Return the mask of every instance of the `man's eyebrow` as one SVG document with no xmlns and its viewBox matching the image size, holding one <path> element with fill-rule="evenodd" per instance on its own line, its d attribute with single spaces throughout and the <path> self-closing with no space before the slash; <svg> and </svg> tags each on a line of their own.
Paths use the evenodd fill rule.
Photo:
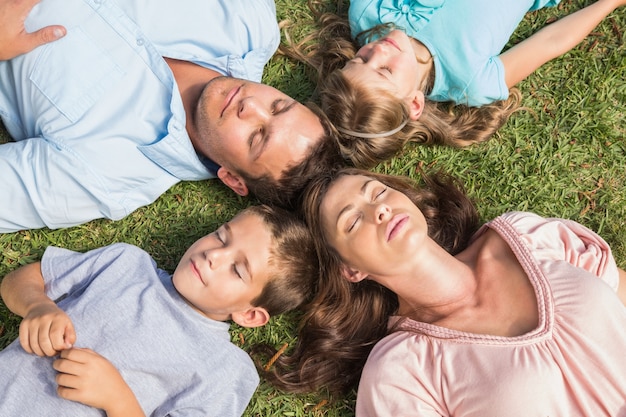
<svg viewBox="0 0 626 417">
<path fill-rule="evenodd" d="M 271 130 L 263 135 L 262 142 L 260 146 L 258 146 L 253 157 L 253 162 L 259 159 L 267 147 L 268 144 L 271 140 Z M 293 101 L 273 114 L 275 116 L 279 115 L 284 114 L 295 108 L 295 106 L 299 103 L 297 100 L 293 100 Z M 284 99 L 277 99 L 271 104 L 274 106 Z"/>
<path fill-rule="evenodd" d="M 335 224 L 338 224 L 339 220 L 343 214 L 353 208 L 354 206 L 353 204 L 349 204 L 343 208 L 338 214 L 336 218 Z M 365 181 L 360 190 L 360 194 L 363 195 L 365 194 L 367 187 L 371 182 L 376 181 L 373 179 L 367 179 L 369 180 Z"/>
</svg>

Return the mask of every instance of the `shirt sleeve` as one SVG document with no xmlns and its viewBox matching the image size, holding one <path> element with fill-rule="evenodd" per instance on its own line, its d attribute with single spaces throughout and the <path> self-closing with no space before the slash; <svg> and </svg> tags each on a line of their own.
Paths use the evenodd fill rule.
<svg viewBox="0 0 626 417">
<path fill-rule="evenodd" d="M 504 214 L 503 218 L 515 228 L 532 251 L 540 252 L 542 257 L 557 260 L 562 260 L 576 267 L 581 268 L 600 278 L 616 291 L 619 283 L 619 274 L 617 266 L 609 245 L 605 240 L 596 233 L 584 226 L 574 221 L 556 218 L 545 218 L 529 213 L 517 213 Z"/>
<path fill-rule="evenodd" d="M 369 356 L 360 379 L 357 396 L 356 417 L 376 416 L 381 417 L 395 417 L 409 414 L 414 416 L 425 417 L 440 417 L 445 415 L 442 404 L 438 404 L 437 399 L 441 397 L 437 382 L 437 375 L 441 376 L 434 359 L 428 343 L 420 343 L 414 339 L 417 335 L 404 332 L 396 332 L 381 340 L 374 348 Z"/>
<path fill-rule="evenodd" d="M 129 245 L 118 243 L 82 253 L 56 247 L 48 247 L 44 253 L 41 262 L 41 268 L 44 280 L 46 294 L 52 299 L 56 300 L 66 295 L 82 291 L 106 268 L 123 255 Z"/>
</svg>

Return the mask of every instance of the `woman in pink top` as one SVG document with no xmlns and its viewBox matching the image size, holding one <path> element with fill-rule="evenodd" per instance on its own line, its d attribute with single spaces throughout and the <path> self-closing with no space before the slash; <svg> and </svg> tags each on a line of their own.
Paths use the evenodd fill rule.
<svg viewBox="0 0 626 417">
<path fill-rule="evenodd" d="M 346 390 L 355 382 L 364 363 L 357 396 L 357 416 L 551 416 L 626 416 L 626 273 L 617 267 L 606 242 L 592 231 L 572 221 L 542 218 L 531 213 L 513 212 L 502 215 L 475 232 L 478 218 L 473 206 L 452 180 L 444 176 L 425 178 L 426 186 L 418 189 L 406 179 L 355 170 L 343 170 L 312 182 L 304 202 L 304 214 L 318 241 L 319 256 L 325 268 L 316 299 L 304 317 L 298 343 L 292 355 L 280 359 L 272 377 L 275 383 L 293 391 L 304 391 L 324 386 L 334 391 Z"/>
</svg>

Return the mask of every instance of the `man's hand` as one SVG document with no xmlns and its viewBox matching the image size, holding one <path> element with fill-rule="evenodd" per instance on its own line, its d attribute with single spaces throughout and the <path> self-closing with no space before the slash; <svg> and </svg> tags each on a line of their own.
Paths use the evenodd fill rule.
<svg viewBox="0 0 626 417">
<path fill-rule="evenodd" d="M 24 22 L 31 10 L 40 0 L 0 0 L 0 60 L 7 60 L 30 51 L 39 46 L 53 41 L 65 36 L 66 32 L 65 27 L 58 25 L 47 26 L 31 33 L 27 33 L 24 26 Z"/>
</svg>

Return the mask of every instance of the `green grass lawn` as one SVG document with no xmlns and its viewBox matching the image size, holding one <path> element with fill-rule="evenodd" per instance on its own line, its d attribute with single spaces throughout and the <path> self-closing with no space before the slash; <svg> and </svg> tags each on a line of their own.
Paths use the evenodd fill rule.
<svg viewBox="0 0 626 417">
<path fill-rule="evenodd" d="M 611 15 L 577 48 L 542 67 L 520 85 L 526 110 L 516 113 L 490 142 L 463 150 L 434 147 L 409 146 L 402 154 L 376 169 L 384 172 L 417 177 L 416 166 L 447 170 L 463 179 L 484 220 L 488 220 L 506 211 L 517 210 L 532 211 L 544 216 L 570 218 L 598 232 L 611 244 L 619 266 L 626 267 L 626 211 L 625 174 L 626 56 L 623 31 L 626 26 L 626 9 L 621 9 Z M 162 268 L 173 272 L 179 258 L 190 244 L 255 201 L 237 197 L 217 180 L 177 184 L 151 205 L 140 209 L 121 221 L 97 220 L 77 227 L 61 230 L 35 230 L 0 235 L 0 277 L 21 265 L 38 260 L 47 246 L 54 245 L 82 251 L 121 241 L 136 245 L 151 253 Z M 331 398 L 324 392 L 303 396 L 287 395 L 262 382 L 246 412 L 245 416 L 353 416 L 354 393 L 344 398 Z M 301 66 L 277 56 L 267 65 L 264 81 L 303 101 L 314 89 Z M 294 340 L 297 316 L 293 314 L 274 319 L 265 328 L 250 330 L 232 326 L 232 340 L 245 349 L 258 342 L 268 342 L 279 347 Z M 590 1 L 564 0 L 559 7 L 529 14 L 510 40 L 515 43 L 536 31 L 554 18 L 564 15 L 584 6 Z M 311 19 L 304 0 L 276 0 L 280 20 L 289 19 L 306 31 Z M 0 303 L 0 349 L 17 337 L 19 320 Z M 0 141 L 6 140 L 6 132 L 0 131 Z"/>
</svg>

